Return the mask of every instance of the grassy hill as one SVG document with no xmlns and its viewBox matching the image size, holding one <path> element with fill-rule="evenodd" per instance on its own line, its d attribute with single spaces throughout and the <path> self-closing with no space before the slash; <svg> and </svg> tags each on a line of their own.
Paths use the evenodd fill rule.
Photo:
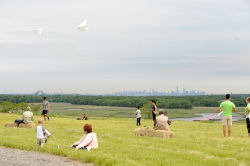
<svg viewBox="0 0 250 166">
<path fill-rule="evenodd" d="M 50 122 L 46 121 L 45 127 L 53 134 L 46 145 L 42 149 L 36 145 L 36 135 L 34 129 L 6 128 L 3 126 L 5 122 L 12 122 L 21 115 L 11 114 L 6 114 L 0 113 L 0 145 L 3 146 L 28 150 L 39 151 L 64 156 L 84 162 L 90 162 L 97 165 L 114 166 L 164 166 L 168 165 L 189 166 L 247 166 L 250 162 L 250 140 L 247 136 L 245 123 L 241 122 L 234 122 L 232 129 L 232 138 L 223 138 L 222 133 L 222 127 L 220 123 L 208 123 L 192 122 L 174 121 L 171 129 L 175 134 L 174 138 L 167 140 L 159 138 L 137 137 L 134 135 L 135 125 L 135 119 L 121 118 L 92 118 L 88 121 L 78 121 L 70 117 L 53 117 Z M 98 149 L 88 152 L 83 150 L 75 152 L 73 149 L 69 148 L 70 145 L 82 137 L 82 128 L 85 122 L 93 124 L 93 130 L 97 133 L 99 145 Z M 152 126 L 152 120 L 142 120 L 142 126 Z M 40 116 L 36 116 L 35 121 L 39 120 Z M 60 149 L 57 148 L 60 144 Z"/>
</svg>

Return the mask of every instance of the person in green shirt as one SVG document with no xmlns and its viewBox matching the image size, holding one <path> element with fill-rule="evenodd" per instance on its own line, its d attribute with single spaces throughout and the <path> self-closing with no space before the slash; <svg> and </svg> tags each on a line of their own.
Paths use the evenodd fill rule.
<svg viewBox="0 0 250 166">
<path fill-rule="evenodd" d="M 226 137 L 226 129 L 228 125 L 228 137 L 232 136 L 231 135 L 232 118 L 232 112 L 236 112 L 236 108 L 234 103 L 231 102 L 231 96 L 232 95 L 228 94 L 226 96 L 226 101 L 225 101 L 221 103 L 219 109 L 218 107 L 218 111 L 223 111 L 223 116 L 222 120 L 223 130 L 224 137 Z"/>
<path fill-rule="evenodd" d="M 248 133 L 248 137 L 250 137 L 250 98 L 249 96 L 246 100 L 247 105 L 245 109 L 246 122 L 247 126 Z"/>
</svg>

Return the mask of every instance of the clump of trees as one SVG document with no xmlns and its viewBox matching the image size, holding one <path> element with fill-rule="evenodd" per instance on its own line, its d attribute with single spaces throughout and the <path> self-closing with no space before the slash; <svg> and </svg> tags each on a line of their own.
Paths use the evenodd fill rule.
<svg viewBox="0 0 250 166">
<path fill-rule="evenodd" d="M 152 103 L 148 101 L 147 103 L 143 104 L 143 106 L 141 108 L 141 113 L 143 117 L 147 118 L 151 118 L 152 116 Z"/>
<path fill-rule="evenodd" d="M 2 102 L 0 106 L 1 106 L 1 111 L 3 112 L 18 111 L 18 110 L 25 111 L 27 109 L 28 105 L 28 103 L 26 103 L 22 102 L 18 104 L 10 102 Z"/>
<path fill-rule="evenodd" d="M 30 105 L 32 112 L 39 112 L 41 110 L 42 104 L 34 104 Z"/>
<path fill-rule="evenodd" d="M 194 96 L 143 96 L 139 97 L 129 96 L 95 96 L 73 95 L 48 95 L 47 97 L 50 102 L 61 102 L 82 105 L 110 106 L 127 107 L 143 106 L 146 103 L 152 100 L 157 101 L 157 105 L 161 108 L 182 109 L 190 109 L 193 107 L 218 107 L 221 101 L 225 99 L 225 95 L 216 95 Z M 19 103 L 23 102 L 26 103 L 36 103 L 42 101 L 42 96 L 26 95 L 0 95 L 0 103 L 4 102 Z M 245 98 L 250 95 L 244 94 L 243 95 L 239 94 L 240 95 L 232 95 L 232 101 L 238 106 L 246 106 Z"/>
</svg>

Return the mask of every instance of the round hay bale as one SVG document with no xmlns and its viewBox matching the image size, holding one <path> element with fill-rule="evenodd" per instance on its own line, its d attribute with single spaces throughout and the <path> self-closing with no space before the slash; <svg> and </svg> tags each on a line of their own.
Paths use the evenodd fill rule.
<svg viewBox="0 0 250 166">
<path fill-rule="evenodd" d="M 17 124 L 12 122 L 8 122 L 3 125 L 6 127 L 17 127 Z"/>
<path fill-rule="evenodd" d="M 32 122 L 33 123 L 26 123 L 28 124 L 23 123 L 19 124 L 19 127 L 22 128 L 34 128 L 35 126 L 36 125 Z"/>
<path fill-rule="evenodd" d="M 135 135 L 138 136 L 156 137 L 164 138 L 169 139 L 167 138 L 172 138 L 174 136 L 173 132 L 172 132 L 168 130 L 155 130 L 151 128 L 147 127 L 142 127 L 144 128 L 137 128 L 135 131 Z"/>
</svg>

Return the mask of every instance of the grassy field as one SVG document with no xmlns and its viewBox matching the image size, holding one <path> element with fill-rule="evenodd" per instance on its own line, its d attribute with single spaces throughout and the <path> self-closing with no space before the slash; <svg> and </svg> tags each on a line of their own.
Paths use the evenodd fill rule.
<svg viewBox="0 0 250 166">
<path fill-rule="evenodd" d="M 67 103 L 51 103 L 51 113 L 57 114 L 57 115 L 76 116 L 80 116 L 84 113 L 85 113 L 90 117 L 134 117 L 135 108 L 123 107 L 119 107 L 103 106 L 99 106 L 81 105 L 74 105 Z"/>
<path fill-rule="evenodd" d="M 134 118 L 135 108 L 127 107 L 119 107 L 103 106 L 99 106 L 79 105 L 74 105 L 67 103 L 51 103 L 51 110 L 50 114 L 53 116 L 70 116 L 79 117 L 84 113 L 85 113 L 90 117 L 110 117 L 129 118 Z M 164 109 L 162 110 L 167 111 L 170 118 L 186 118 L 198 116 L 197 113 L 217 113 L 217 112 L 216 108 L 212 107 L 196 107 L 192 109 Z M 243 108 L 239 108 L 239 111 L 243 112 Z"/>
<path fill-rule="evenodd" d="M 44 148 L 36 147 L 36 135 L 34 129 L 6 128 L 2 125 L 6 122 L 12 121 L 21 116 L 16 114 L 6 114 L 0 113 L 0 145 L 3 146 L 28 150 L 39 151 L 64 156 L 84 162 L 94 163 L 95 165 L 116 166 L 164 166 L 168 165 L 187 166 L 245 166 L 250 165 L 250 140 L 247 136 L 245 123 L 241 122 L 235 122 L 232 128 L 232 138 L 222 138 L 221 124 L 216 122 L 212 123 L 189 122 L 179 121 L 174 121 L 171 129 L 175 134 L 174 138 L 167 140 L 159 138 L 139 137 L 134 136 L 135 124 L 135 119 L 127 118 L 92 118 L 88 121 L 78 121 L 70 117 L 65 118 L 59 117 L 55 117 L 45 124 L 45 127 L 53 134 Z M 83 150 L 76 152 L 68 147 L 82 136 L 82 128 L 85 122 L 92 124 L 94 131 L 98 135 L 99 148 L 88 152 Z M 142 119 L 142 126 L 151 126 L 153 121 Z M 41 117 L 36 116 L 35 121 Z M 57 148 L 60 144 L 60 149 Z"/>
</svg>

